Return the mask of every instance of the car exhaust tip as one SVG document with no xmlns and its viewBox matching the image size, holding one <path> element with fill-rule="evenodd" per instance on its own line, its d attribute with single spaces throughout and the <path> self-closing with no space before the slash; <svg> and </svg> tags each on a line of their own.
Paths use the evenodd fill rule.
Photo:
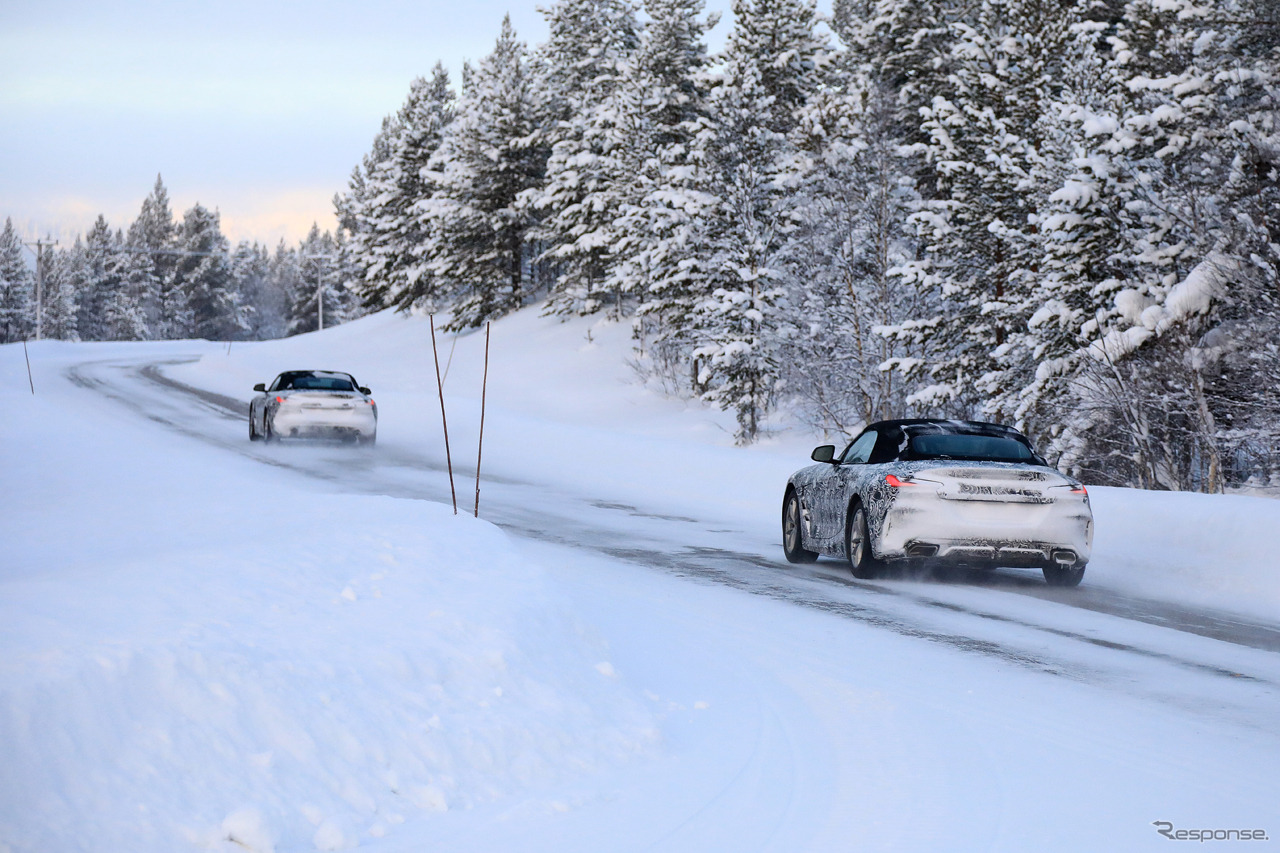
<svg viewBox="0 0 1280 853">
<path fill-rule="evenodd" d="M 1077 556 L 1075 552 L 1067 549 L 1054 550 L 1052 555 L 1053 561 L 1059 565 L 1066 567 L 1074 565 L 1077 560 Z"/>
<path fill-rule="evenodd" d="M 940 546 L 930 543 L 918 542 L 914 542 L 907 546 L 906 550 L 907 556 L 922 558 L 935 556 L 938 552 Z"/>
</svg>

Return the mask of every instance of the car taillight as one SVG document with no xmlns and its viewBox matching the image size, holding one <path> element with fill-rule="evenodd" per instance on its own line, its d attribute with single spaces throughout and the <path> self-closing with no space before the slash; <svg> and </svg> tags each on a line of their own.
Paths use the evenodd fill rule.
<svg viewBox="0 0 1280 853">
<path fill-rule="evenodd" d="M 890 474 L 885 477 L 885 483 L 891 487 L 896 488 L 908 486 L 915 486 L 919 484 L 913 482 L 909 479 L 903 480 L 892 474 Z"/>
<path fill-rule="evenodd" d="M 277 396 L 275 399 L 277 403 L 283 403 L 286 399 L 281 396 Z"/>
<path fill-rule="evenodd" d="M 1082 484 L 1078 487 L 1071 489 L 1071 493 L 1076 494 L 1080 494 L 1087 495 L 1087 489 Z"/>
</svg>

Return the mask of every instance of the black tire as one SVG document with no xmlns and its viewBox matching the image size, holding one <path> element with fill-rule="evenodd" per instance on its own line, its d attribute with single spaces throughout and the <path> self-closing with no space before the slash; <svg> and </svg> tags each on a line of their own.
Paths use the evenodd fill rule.
<svg viewBox="0 0 1280 853">
<path fill-rule="evenodd" d="M 877 575 L 881 567 L 879 561 L 875 559 L 872 552 L 866 510 L 860 503 L 854 506 L 846 527 L 846 552 L 852 573 L 857 579 L 872 579 Z"/>
<path fill-rule="evenodd" d="M 365 437 L 357 437 L 357 444 L 364 447 L 373 448 L 376 444 L 376 434 Z"/>
<path fill-rule="evenodd" d="M 258 441 L 260 437 L 257 432 L 254 420 L 251 412 L 249 419 L 249 440 L 252 442 Z"/>
<path fill-rule="evenodd" d="M 1081 582 L 1085 572 L 1085 566 L 1071 567 L 1047 566 L 1042 569 L 1046 583 L 1051 586 L 1068 588 L 1078 586 Z"/>
<path fill-rule="evenodd" d="M 279 439 L 275 432 L 270 419 L 264 416 L 264 431 L 262 439 L 266 444 L 274 443 Z"/>
<path fill-rule="evenodd" d="M 812 563 L 818 558 L 818 553 L 803 548 L 800 524 L 800 511 L 798 497 L 794 490 L 788 489 L 783 505 L 782 516 L 783 548 L 786 559 L 791 563 Z"/>
</svg>

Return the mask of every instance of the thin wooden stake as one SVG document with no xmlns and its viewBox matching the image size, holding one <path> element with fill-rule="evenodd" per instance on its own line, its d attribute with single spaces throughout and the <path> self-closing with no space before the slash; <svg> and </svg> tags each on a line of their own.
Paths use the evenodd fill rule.
<svg viewBox="0 0 1280 853">
<path fill-rule="evenodd" d="M 482 392 L 479 437 L 476 473 L 475 515 L 477 519 L 480 494 L 480 472 L 483 442 L 483 434 L 485 411 L 485 403 L 487 388 L 487 377 L 489 357 L 490 324 L 486 321 L 486 339 L 484 369 L 482 383 Z"/>
<path fill-rule="evenodd" d="M 27 350 L 27 343 L 25 337 L 23 342 L 24 346 L 24 357 L 26 360 L 26 364 L 28 372 L 30 386 L 32 395 L 34 395 L 34 387 L 28 351 Z"/>
<path fill-rule="evenodd" d="M 440 371 L 434 326 L 434 315 L 429 315 L 434 359 L 438 385 L 446 452 L 446 457 L 452 497 L 454 514 L 457 515 L 457 500 L 452 469 L 444 401 L 442 381 Z"/>
</svg>

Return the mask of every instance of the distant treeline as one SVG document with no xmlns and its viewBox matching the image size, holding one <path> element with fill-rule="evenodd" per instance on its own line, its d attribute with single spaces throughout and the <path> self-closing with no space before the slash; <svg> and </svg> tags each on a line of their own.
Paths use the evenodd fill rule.
<svg viewBox="0 0 1280 853">
<path fill-rule="evenodd" d="M 113 230 L 101 214 L 87 235 L 78 235 L 72 243 L 43 248 L 39 324 L 42 337 L 74 341 L 124 341 L 199 338 L 214 340 L 264 340 L 314 330 L 322 317 L 318 300 L 323 293 L 323 318 L 325 325 L 341 323 L 360 311 L 360 302 L 343 284 L 342 256 L 334 236 L 313 226 L 306 239 L 293 248 L 282 242 L 272 251 L 256 243 L 242 242 L 233 249 L 220 229 L 219 215 L 197 204 L 175 222 L 164 183 L 159 176 L 137 219 L 125 230 Z M 21 239 L 8 219 L 0 236 L 0 343 L 34 337 L 37 323 L 37 285 L 33 243 L 25 256 Z"/>
<path fill-rule="evenodd" d="M 849 433 L 873 418 L 927 414 L 985 418 L 1020 425 L 1063 467 L 1098 481 L 1205 490 L 1280 479 L 1280 257 L 1278 63 L 1280 16 L 1273 0 L 837 0 L 825 21 L 810 0 L 735 0 L 733 25 L 722 53 L 708 55 L 702 0 L 617 0 L 559 0 L 548 7 L 549 40 L 529 51 L 505 21 L 492 54 L 463 69 L 459 95 L 442 67 L 413 83 L 403 109 L 389 117 L 338 203 L 344 259 L 368 305 L 448 309 L 455 328 L 474 326 L 536 300 L 565 315 L 604 312 L 636 324 L 637 362 L 654 381 L 736 412 L 743 443 L 768 430 L 770 411 L 784 407 L 830 433 Z"/>
</svg>

